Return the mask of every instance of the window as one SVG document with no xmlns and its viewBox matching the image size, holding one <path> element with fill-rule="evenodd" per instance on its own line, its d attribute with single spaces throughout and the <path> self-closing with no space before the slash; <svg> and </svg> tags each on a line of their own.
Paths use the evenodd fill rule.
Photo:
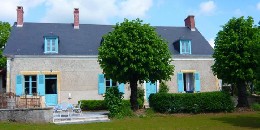
<svg viewBox="0 0 260 130">
<path fill-rule="evenodd" d="M 109 87 L 113 87 L 117 86 L 117 83 L 113 81 L 110 79 L 105 79 L 106 83 L 105 84 L 107 90 Z"/>
<path fill-rule="evenodd" d="M 45 94 L 45 76 L 43 74 L 40 74 L 36 75 L 16 75 L 16 82 L 15 91 L 16 95 L 20 96 L 25 95 L 32 95 L 36 94 L 40 96 L 46 95 Z"/>
<path fill-rule="evenodd" d="M 192 73 L 183 73 L 184 85 L 184 91 L 190 93 L 188 92 L 193 92 L 194 90 L 194 83 L 195 79 L 194 78 L 194 74 Z"/>
<path fill-rule="evenodd" d="M 189 40 L 180 40 L 180 54 L 191 54 L 191 41 Z"/>
<path fill-rule="evenodd" d="M 57 75 L 45 75 L 45 93 L 48 94 L 57 94 Z"/>
<path fill-rule="evenodd" d="M 37 93 L 37 76 L 35 75 L 32 75 L 28 76 L 24 76 L 24 87 L 25 91 L 24 89 L 25 94 L 27 94 L 31 95 L 35 93 Z"/>
<path fill-rule="evenodd" d="M 111 80 L 113 79 L 106 79 L 104 76 L 104 74 L 99 74 L 98 77 L 98 94 L 103 95 L 101 94 L 105 94 L 106 89 L 108 89 L 108 88 L 113 86 L 117 86 L 120 92 L 124 93 L 124 83 L 120 83 L 120 84 L 117 82 Z"/>
<path fill-rule="evenodd" d="M 52 37 L 48 36 L 43 37 L 45 38 L 44 51 L 44 53 L 58 53 L 58 37 L 56 36 L 50 36 Z"/>
<path fill-rule="evenodd" d="M 200 76 L 198 72 L 192 73 L 193 72 L 182 73 L 184 72 L 179 72 L 177 75 L 177 76 L 178 92 L 182 92 L 191 93 L 195 91 L 196 92 L 200 92 Z"/>
</svg>

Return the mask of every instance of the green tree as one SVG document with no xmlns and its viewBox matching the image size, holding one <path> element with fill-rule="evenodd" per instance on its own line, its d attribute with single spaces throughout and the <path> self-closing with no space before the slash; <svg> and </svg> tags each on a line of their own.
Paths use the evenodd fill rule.
<svg viewBox="0 0 260 130">
<path fill-rule="evenodd" d="M 253 25 L 254 21 L 252 17 L 249 17 L 245 20 L 243 16 L 239 18 L 233 18 L 229 20 L 227 24 L 224 25 L 222 30 L 219 31 L 215 40 L 215 46 L 214 51 L 213 58 L 215 58 L 215 62 L 212 68 L 215 76 L 216 74 L 218 78 L 222 79 L 224 83 L 232 84 L 237 87 L 238 93 L 238 103 L 237 107 L 249 107 L 248 103 L 246 91 L 247 91 L 246 86 L 247 83 L 252 83 L 255 78 L 256 78 L 255 73 L 257 66 L 257 52 L 260 52 L 256 47 L 260 44 L 260 40 L 259 29 Z"/>
<path fill-rule="evenodd" d="M 7 22 L 1 22 L 0 20 L 0 68 L 6 68 L 6 57 L 4 57 L 3 54 L 2 56 L 3 50 L 8 39 L 10 34 L 11 28 L 10 24 Z"/>
<path fill-rule="evenodd" d="M 157 80 L 166 80 L 170 79 L 170 75 L 173 75 L 174 67 L 171 63 L 172 60 L 170 52 L 168 48 L 167 42 L 157 35 L 154 28 L 147 24 L 142 24 L 142 20 L 137 19 L 130 21 L 126 19 L 122 23 L 118 23 L 114 26 L 114 30 L 103 36 L 103 40 L 99 48 L 99 52 L 98 59 L 100 65 L 106 78 L 111 78 L 111 79 L 120 83 L 130 83 L 131 93 L 130 99 L 131 107 L 134 111 L 138 109 L 137 96 L 137 82 L 149 81 L 154 82 Z"/>
<path fill-rule="evenodd" d="M 257 47 L 258 48 L 257 51 L 258 49 L 257 54 L 257 61 L 258 63 L 256 71 L 256 78 L 254 86 L 254 88 L 255 86 L 254 91 L 258 93 L 256 94 L 260 94 L 260 50 L 259 52 L 260 48 L 260 44 L 258 44 Z M 260 20 L 259 22 L 258 25 L 259 23 L 258 30 L 260 30 Z"/>
</svg>

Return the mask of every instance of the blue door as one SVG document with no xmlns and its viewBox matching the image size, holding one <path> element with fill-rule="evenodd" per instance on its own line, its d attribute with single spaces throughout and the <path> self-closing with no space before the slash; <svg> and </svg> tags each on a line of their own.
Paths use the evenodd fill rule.
<svg viewBox="0 0 260 130">
<path fill-rule="evenodd" d="M 58 96 L 57 98 L 57 94 L 46 94 L 45 97 L 45 101 L 47 106 L 53 106 L 57 105 L 58 101 L 57 103 Z"/>
<path fill-rule="evenodd" d="M 45 102 L 47 106 L 54 106 L 58 104 L 57 86 L 57 75 L 45 75 Z"/>
<path fill-rule="evenodd" d="M 157 92 L 157 88 L 155 83 L 147 82 L 146 85 L 146 100 L 149 101 L 149 98 L 150 94 L 155 93 Z"/>
</svg>

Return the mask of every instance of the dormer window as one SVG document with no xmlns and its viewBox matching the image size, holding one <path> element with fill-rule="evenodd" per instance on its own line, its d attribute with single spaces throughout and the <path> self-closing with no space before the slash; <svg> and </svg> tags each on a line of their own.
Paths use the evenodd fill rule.
<svg viewBox="0 0 260 130">
<path fill-rule="evenodd" d="M 191 41 L 189 40 L 180 40 L 180 54 L 191 54 Z"/>
<path fill-rule="evenodd" d="M 58 36 L 53 36 L 55 35 L 51 36 L 44 36 L 44 53 L 58 53 Z"/>
</svg>

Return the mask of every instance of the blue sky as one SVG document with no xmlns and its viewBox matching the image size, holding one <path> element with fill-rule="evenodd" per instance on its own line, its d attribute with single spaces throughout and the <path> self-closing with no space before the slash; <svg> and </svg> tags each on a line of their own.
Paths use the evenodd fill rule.
<svg viewBox="0 0 260 130">
<path fill-rule="evenodd" d="M 24 21 L 26 22 L 65 23 L 73 23 L 73 8 L 79 8 L 80 12 L 80 24 L 114 24 L 118 22 L 122 22 L 124 18 L 132 19 L 141 18 L 145 23 L 149 23 L 154 26 L 184 26 L 184 19 L 189 15 L 195 15 L 195 23 L 197 28 L 212 45 L 213 45 L 217 33 L 226 22 L 232 17 L 251 16 L 254 18 L 256 25 L 260 20 L 260 0 L 0 0 L 0 21 L 9 22 L 12 26 L 16 19 L 16 7 L 19 5 L 24 7 Z"/>
</svg>

